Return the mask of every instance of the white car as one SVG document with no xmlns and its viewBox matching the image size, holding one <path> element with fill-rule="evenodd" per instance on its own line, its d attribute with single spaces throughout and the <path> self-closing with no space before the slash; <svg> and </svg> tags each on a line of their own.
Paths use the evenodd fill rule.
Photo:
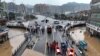
<svg viewBox="0 0 100 56">
<path fill-rule="evenodd" d="M 16 26 L 17 24 L 18 23 L 14 21 L 10 21 L 9 23 L 8 21 L 6 25 L 9 26 Z"/>
<path fill-rule="evenodd" d="M 22 22 L 20 21 L 11 21 L 9 22 L 5 25 L 10 26 L 22 26 L 20 27 L 24 26 Z"/>
<path fill-rule="evenodd" d="M 54 24 L 60 24 L 60 22 L 58 21 L 54 21 Z"/>
</svg>

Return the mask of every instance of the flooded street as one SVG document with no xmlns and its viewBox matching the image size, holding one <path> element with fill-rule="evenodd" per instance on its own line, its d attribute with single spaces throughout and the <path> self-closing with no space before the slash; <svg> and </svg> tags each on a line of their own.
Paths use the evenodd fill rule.
<svg viewBox="0 0 100 56">
<path fill-rule="evenodd" d="M 89 33 L 86 32 L 84 35 L 85 35 L 85 40 L 87 41 L 88 45 L 88 51 L 87 55 L 90 56 L 100 56 L 100 39 L 99 39 L 96 37 L 91 37 Z"/>
<path fill-rule="evenodd" d="M 91 37 L 90 34 L 85 31 L 87 29 L 80 27 L 81 28 L 77 27 L 75 28 L 74 28 L 70 31 L 74 31 L 75 35 L 78 31 L 80 34 L 80 31 L 85 32 L 83 33 L 86 43 L 87 41 L 88 46 L 86 54 L 89 56 L 100 56 L 100 39 L 99 39 L 96 37 Z M 83 37 L 79 34 L 76 36 L 81 37 Z"/>
<path fill-rule="evenodd" d="M 11 46 L 9 41 L 6 41 L 4 44 L 0 45 L 0 56 L 11 56 L 12 54 L 12 46 Z"/>
<path fill-rule="evenodd" d="M 84 36 L 85 29 L 83 27 L 83 31 L 82 29 L 78 29 L 70 31 L 71 38 L 72 36 L 73 38 L 73 39 L 75 42 L 76 43 L 80 42 L 78 41 L 83 41 L 85 39 Z"/>
<path fill-rule="evenodd" d="M 25 39 L 24 35 L 25 31 L 21 29 L 10 29 L 9 32 L 10 43 L 13 49 L 12 48 L 12 52 L 15 52 L 24 41 Z"/>
<path fill-rule="evenodd" d="M 11 56 L 13 52 L 14 53 L 16 51 L 23 42 L 25 40 L 24 35 L 25 30 L 19 29 L 15 29 L 11 28 L 10 30 L 9 28 L 9 33 L 8 34 L 10 39 L 8 40 L 10 41 L 7 41 L 0 45 L 0 56 Z"/>
</svg>

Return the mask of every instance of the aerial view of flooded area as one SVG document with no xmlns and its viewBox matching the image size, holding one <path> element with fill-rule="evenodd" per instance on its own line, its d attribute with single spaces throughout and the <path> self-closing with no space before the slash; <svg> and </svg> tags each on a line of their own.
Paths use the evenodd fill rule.
<svg viewBox="0 0 100 56">
<path fill-rule="evenodd" d="M 100 0 L 0 0 L 0 56 L 100 56 Z"/>
</svg>

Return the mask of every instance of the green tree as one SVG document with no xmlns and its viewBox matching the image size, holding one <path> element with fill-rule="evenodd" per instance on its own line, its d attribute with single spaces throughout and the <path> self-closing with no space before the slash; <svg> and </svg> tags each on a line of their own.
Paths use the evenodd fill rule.
<svg viewBox="0 0 100 56">
<path fill-rule="evenodd" d="M 15 13 L 11 12 L 10 11 L 8 15 L 10 15 L 6 17 L 10 19 L 8 20 L 15 20 Z"/>
<path fill-rule="evenodd" d="M 59 15 L 56 13 L 55 12 L 54 17 L 55 19 L 59 19 Z"/>
<path fill-rule="evenodd" d="M 66 15 L 64 14 L 62 14 L 60 15 L 62 20 L 66 20 Z"/>
</svg>

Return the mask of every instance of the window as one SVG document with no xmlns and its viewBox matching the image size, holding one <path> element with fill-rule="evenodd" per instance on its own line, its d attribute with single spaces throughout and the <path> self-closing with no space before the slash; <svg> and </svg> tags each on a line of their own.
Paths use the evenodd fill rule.
<svg viewBox="0 0 100 56">
<path fill-rule="evenodd" d="M 90 21 L 90 24 L 92 24 L 96 26 L 99 26 L 100 28 L 100 22 L 94 21 Z"/>
<path fill-rule="evenodd" d="M 96 3 L 91 6 L 94 7 L 100 8 L 100 2 Z"/>
<path fill-rule="evenodd" d="M 91 17 L 92 18 L 96 19 L 100 19 L 100 13 L 96 14 L 92 14 Z"/>
</svg>

